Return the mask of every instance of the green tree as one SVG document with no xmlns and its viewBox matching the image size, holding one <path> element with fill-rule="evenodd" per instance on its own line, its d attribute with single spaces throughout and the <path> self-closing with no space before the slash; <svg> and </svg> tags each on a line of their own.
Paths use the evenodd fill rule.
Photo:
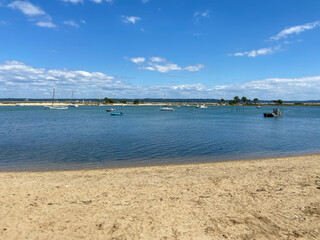
<svg viewBox="0 0 320 240">
<path fill-rule="evenodd" d="M 247 101 L 247 99 L 244 95 L 241 99 L 241 100 L 245 105 Z"/>
<path fill-rule="evenodd" d="M 126 104 L 127 103 L 126 100 L 121 100 L 120 103 Z"/>
<path fill-rule="evenodd" d="M 279 98 L 276 102 L 280 105 L 284 102 L 280 99 Z"/>
<path fill-rule="evenodd" d="M 116 103 L 116 101 L 112 99 L 105 97 L 104 99 L 105 103 L 110 104 Z"/>
<path fill-rule="evenodd" d="M 234 102 L 237 103 L 241 102 L 240 101 L 240 98 L 237 96 L 234 97 Z"/>
<path fill-rule="evenodd" d="M 260 101 L 259 100 L 258 98 L 254 98 L 253 100 L 254 104 L 256 104 Z"/>
<path fill-rule="evenodd" d="M 142 101 L 141 99 L 141 103 L 144 104 L 145 102 L 144 98 Z"/>
<path fill-rule="evenodd" d="M 133 102 L 133 104 L 139 104 L 139 100 L 137 99 L 136 98 Z"/>
</svg>

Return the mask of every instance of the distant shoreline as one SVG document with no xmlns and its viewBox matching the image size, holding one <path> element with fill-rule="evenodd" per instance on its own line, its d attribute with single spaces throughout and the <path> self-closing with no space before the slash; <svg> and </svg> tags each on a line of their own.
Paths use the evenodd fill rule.
<svg viewBox="0 0 320 240">
<path fill-rule="evenodd" d="M 174 106 L 195 106 L 199 104 L 201 105 L 214 106 L 233 106 L 237 107 L 242 106 L 254 107 L 259 106 L 320 106 L 320 103 L 284 103 L 280 105 L 268 103 L 248 104 L 236 104 L 232 105 L 228 104 L 210 103 L 197 103 L 175 102 L 167 102 L 161 103 L 158 102 L 154 103 L 142 103 L 136 104 L 130 103 L 122 104 L 124 103 L 105 104 L 101 104 L 100 102 L 100 106 L 155 106 L 169 105 Z M 21 104 L 24 106 L 41 106 L 52 105 L 52 102 L 25 102 L 21 101 L 13 102 L 9 102 L 5 101 L 7 102 L 0 102 L 0 106 L 16 106 L 17 104 Z M 75 103 L 81 106 L 99 106 L 99 103 L 95 102 L 78 102 L 80 103 Z M 54 105 L 63 106 L 65 106 L 73 104 L 73 102 L 55 102 Z"/>
</svg>

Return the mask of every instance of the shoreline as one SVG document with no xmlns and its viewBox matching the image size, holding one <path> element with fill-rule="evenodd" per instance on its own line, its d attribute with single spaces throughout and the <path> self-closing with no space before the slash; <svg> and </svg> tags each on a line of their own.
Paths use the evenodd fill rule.
<svg viewBox="0 0 320 240">
<path fill-rule="evenodd" d="M 157 166 L 87 170 L 28 172 L 0 172 L 0 239 L 73 239 L 77 238 L 88 239 L 320 239 L 320 153 L 310 155 L 203 163 Z"/>
<path fill-rule="evenodd" d="M 176 106 L 188 106 L 193 107 L 199 104 L 201 105 L 214 106 L 224 106 L 237 107 L 242 106 L 251 107 L 262 106 L 260 107 L 267 106 L 277 106 L 279 105 L 268 103 L 246 104 L 245 105 L 241 104 L 235 104 L 231 105 L 229 104 L 209 103 L 211 102 L 205 103 L 200 102 L 202 103 L 191 102 L 193 103 L 185 102 L 158 102 L 154 103 L 143 103 L 135 104 L 131 103 L 121 104 L 123 103 L 105 104 L 99 106 L 102 106 L 106 107 L 119 106 L 161 106 L 165 105 Z M 52 102 L 0 102 L 0 107 L 3 106 L 16 106 L 16 104 L 21 104 L 24 106 L 18 106 L 20 107 L 41 106 L 52 105 Z M 299 104 L 291 103 L 284 103 L 280 105 L 280 107 L 287 106 L 301 107 L 312 106 L 320 106 L 320 103 L 303 103 Z M 78 102 L 80 103 L 75 103 L 79 106 L 98 106 L 100 105 L 98 103 L 94 102 Z M 55 102 L 54 105 L 59 106 L 67 106 L 73 104 L 72 102 Z"/>
<path fill-rule="evenodd" d="M 247 158 L 232 160 L 228 159 L 224 160 L 211 161 L 195 162 L 180 163 L 166 164 L 156 164 L 133 166 L 126 166 L 112 167 L 90 168 L 73 169 L 53 170 L 27 170 L 5 171 L 1 171 L 0 169 L 0 174 L 3 173 L 42 173 L 49 172 L 47 173 L 54 172 L 68 172 L 91 171 L 101 171 L 105 170 L 128 169 L 133 169 L 146 168 L 159 167 L 182 166 L 189 166 L 187 165 L 193 166 L 211 164 L 225 163 L 226 162 L 230 163 L 235 162 L 235 163 L 240 162 L 246 162 L 265 161 L 277 159 L 303 157 L 310 157 L 314 156 L 320 158 L 320 152 L 318 153 L 313 153 L 294 155 L 289 155 L 272 157 L 258 158 Z"/>
</svg>

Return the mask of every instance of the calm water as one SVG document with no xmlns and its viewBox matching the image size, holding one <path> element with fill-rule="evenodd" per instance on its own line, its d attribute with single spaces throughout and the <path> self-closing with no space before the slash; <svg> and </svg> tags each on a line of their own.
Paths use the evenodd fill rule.
<svg viewBox="0 0 320 240">
<path fill-rule="evenodd" d="M 320 107 L 281 107 L 284 117 L 278 118 L 264 118 L 262 113 L 272 111 L 272 107 L 263 107 L 259 109 L 252 107 L 241 107 L 219 106 L 206 109 L 197 109 L 193 107 L 177 107 L 175 112 L 164 112 L 158 111 L 159 107 L 147 106 L 117 106 L 116 109 L 125 113 L 122 117 L 112 116 L 104 110 L 108 107 L 88 106 L 81 106 L 77 108 L 70 108 L 66 110 L 51 110 L 40 107 L 0 107 L 0 170 L 46 170 L 94 168 L 165 164 L 229 160 L 315 153 L 320 153 Z"/>
</svg>

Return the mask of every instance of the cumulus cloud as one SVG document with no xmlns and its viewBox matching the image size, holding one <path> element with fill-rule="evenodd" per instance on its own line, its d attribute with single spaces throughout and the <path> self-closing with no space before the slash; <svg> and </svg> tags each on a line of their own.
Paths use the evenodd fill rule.
<svg viewBox="0 0 320 240">
<path fill-rule="evenodd" d="M 303 25 L 299 25 L 287 28 L 283 30 L 276 35 L 271 37 L 270 40 L 279 40 L 283 38 L 287 38 L 289 36 L 293 34 L 299 34 L 304 31 L 314 29 L 312 28 L 318 27 L 320 26 L 320 22 L 319 21 L 315 21 L 315 22 L 308 23 Z"/>
<path fill-rule="evenodd" d="M 56 26 L 56 25 L 50 21 L 39 21 L 34 24 L 40 27 L 53 28 L 57 27 Z"/>
<path fill-rule="evenodd" d="M 62 22 L 67 25 L 69 25 L 73 27 L 79 28 L 79 24 L 77 23 L 73 20 L 69 20 Z"/>
<path fill-rule="evenodd" d="M 143 57 L 138 57 L 134 58 L 129 58 L 130 61 L 134 63 L 139 64 L 145 62 L 145 58 Z"/>
<path fill-rule="evenodd" d="M 180 67 L 176 64 L 175 64 L 168 63 L 163 65 L 155 64 L 151 64 L 151 66 L 143 66 L 138 68 L 141 69 L 153 71 L 157 71 L 162 73 L 166 73 L 172 71 L 180 71 L 183 69 Z"/>
<path fill-rule="evenodd" d="M 256 50 L 247 51 L 243 52 L 237 52 L 230 55 L 237 56 L 242 56 L 255 57 L 263 55 L 269 55 L 274 53 L 279 50 L 280 50 L 281 46 L 279 45 L 275 47 L 263 48 Z"/>
<path fill-rule="evenodd" d="M 9 4 L 8 3 L 8 7 L 14 9 L 19 10 L 23 13 L 28 16 L 32 16 L 45 15 L 46 13 L 39 7 L 27 1 L 15 1 Z"/>
<path fill-rule="evenodd" d="M 28 16 L 30 21 L 33 21 L 36 26 L 50 28 L 54 28 L 57 26 L 52 22 L 52 18 L 43 10 L 38 6 L 34 5 L 31 3 L 27 1 L 15 1 L 9 4 L 8 3 L 8 7 L 15 10 L 19 10 L 24 14 Z"/>
<path fill-rule="evenodd" d="M 256 80 L 238 84 L 219 86 L 213 88 L 218 96 L 225 96 L 230 97 L 238 95 L 247 96 L 251 98 L 257 97 L 260 99 L 272 100 L 273 99 L 296 100 L 303 100 L 318 99 L 318 93 L 320 89 L 320 76 L 311 76 L 313 77 L 293 78 L 273 78 L 260 80 Z"/>
<path fill-rule="evenodd" d="M 150 60 L 146 62 L 146 58 L 142 57 L 136 58 L 129 58 L 125 57 L 125 59 L 129 60 L 137 64 L 145 63 L 142 67 L 141 65 L 137 68 L 139 69 L 152 71 L 156 71 L 161 73 L 165 73 L 173 71 L 188 71 L 192 72 L 196 71 L 200 71 L 205 66 L 202 64 L 192 65 L 184 67 L 185 68 L 181 67 L 174 63 L 168 63 L 166 59 L 165 58 L 157 57 L 152 57 L 148 59 Z"/>
<path fill-rule="evenodd" d="M 135 24 L 136 22 L 141 20 L 141 18 L 136 16 L 122 16 L 122 21 L 125 23 L 130 23 Z"/>
<path fill-rule="evenodd" d="M 195 65 L 191 66 L 193 65 L 189 66 L 188 66 L 184 68 L 185 70 L 193 72 L 194 71 L 199 71 L 204 68 L 204 65 L 202 64 L 199 64 Z"/>
<path fill-rule="evenodd" d="M 315 76 L 299 78 L 274 78 L 250 81 L 244 83 L 225 85 L 208 86 L 199 83 L 191 84 L 169 85 L 155 85 L 146 87 L 129 85 L 114 77 L 100 72 L 91 72 L 80 70 L 77 71 L 65 69 L 53 69 L 37 68 L 18 61 L 6 61 L 0 65 L 0 86 L 2 97 L 22 97 L 31 98 L 44 97 L 51 93 L 52 86 L 55 86 L 60 97 L 70 97 L 73 90 L 78 91 L 78 97 L 85 98 L 94 98 L 106 96 L 122 98 L 163 97 L 165 92 L 168 97 L 177 98 L 220 98 L 231 99 L 237 95 L 245 96 L 249 98 L 256 98 L 270 100 L 276 99 L 291 100 L 307 100 L 319 98 L 320 84 L 320 76 Z M 176 64 L 167 64 L 160 69 L 166 72 L 166 68 L 180 69 Z M 150 67 L 157 71 L 156 67 Z"/>
<path fill-rule="evenodd" d="M 166 60 L 166 59 L 159 57 L 152 57 L 151 56 L 150 61 L 155 62 L 165 62 Z"/>
</svg>

